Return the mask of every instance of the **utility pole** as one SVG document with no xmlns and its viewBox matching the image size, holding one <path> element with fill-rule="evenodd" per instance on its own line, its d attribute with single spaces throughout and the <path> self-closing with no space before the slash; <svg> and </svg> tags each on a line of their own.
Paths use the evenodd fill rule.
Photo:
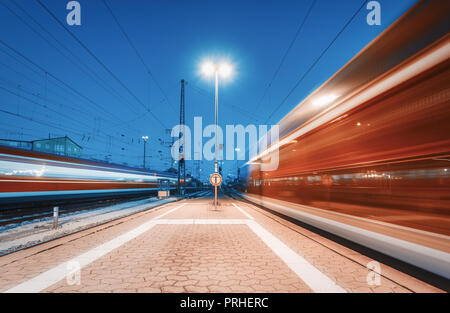
<svg viewBox="0 0 450 313">
<path fill-rule="evenodd" d="M 180 132 L 179 139 L 182 139 L 178 142 L 180 143 L 179 150 L 179 154 L 180 156 L 178 164 L 178 187 L 179 193 L 181 190 L 181 180 L 185 183 L 186 176 L 185 159 L 185 117 L 185 81 L 183 78 L 181 81 L 181 88 L 180 111 L 180 120 L 179 125 L 182 127 Z M 182 132 L 182 138 L 181 135 L 181 130 Z"/>
</svg>

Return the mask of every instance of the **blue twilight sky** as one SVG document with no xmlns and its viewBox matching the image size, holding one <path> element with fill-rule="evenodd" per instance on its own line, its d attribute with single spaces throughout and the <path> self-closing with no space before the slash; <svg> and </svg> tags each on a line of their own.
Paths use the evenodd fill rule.
<svg viewBox="0 0 450 313">
<path fill-rule="evenodd" d="M 204 58 L 228 59 L 234 64 L 234 75 L 232 80 L 220 83 L 219 123 L 224 129 L 226 124 L 263 124 L 303 74 L 362 4 L 363 0 L 317 0 L 310 14 L 270 88 L 264 92 L 313 1 L 312 0 L 106 0 L 125 31 L 152 72 L 152 79 L 120 30 L 102 0 L 81 0 L 81 26 L 67 26 L 66 21 L 66 0 L 40 0 L 119 80 L 121 84 L 109 73 L 35 0 L 0 0 L 0 138 L 29 140 L 67 135 L 82 146 L 84 157 L 142 166 L 143 151 L 142 134 L 150 137 L 150 156 L 148 160 L 152 169 L 167 169 L 171 164 L 169 149 L 160 142 L 170 140 L 164 129 L 173 127 L 179 122 L 180 79 L 186 79 L 186 123 L 192 126 L 194 116 L 202 116 L 204 125 L 213 123 L 213 82 L 198 75 L 200 64 Z M 416 0 L 381 0 L 381 26 L 369 26 L 366 22 L 368 10 L 364 7 L 306 78 L 268 122 L 276 123 L 305 97 L 338 70 L 365 46 L 410 8 Z M 200 166 L 204 180 L 213 169 L 212 162 L 203 161 Z M 235 174 L 236 162 L 225 161 L 224 174 Z M 197 166 L 188 161 L 187 170 L 197 176 Z"/>
</svg>

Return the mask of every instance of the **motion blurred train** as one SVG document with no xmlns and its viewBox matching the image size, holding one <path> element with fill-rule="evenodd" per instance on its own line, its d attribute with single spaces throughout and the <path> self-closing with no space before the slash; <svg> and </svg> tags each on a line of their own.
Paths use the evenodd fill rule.
<svg viewBox="0 0 450 313">
<path fill-rule="evenodd" d="M 279 122 L 279 140 L 270 144 L 247 163 L 247 181 L 244 196 L 249 200 L 311 225 L 450 279 L 450 36 L 450 1 L 420 1 L 351 60 L 338 72 L 301 102 Z M 278 170 L 262 172 L 261 163 L 275 157 L 276 152 L 279 158 Z"/>
<path fill-rule="evenodd" d="M 176 188 L 177 177 L 169 173 L 150 172 L 134 168 L 54 155 L 25 150 L 6 147 L 0 147 L 0 205 L 19 203 L 40 202 L 50 200 L 63 200 L 83 198 L 100 198 L 150 194 L 155 193 L 161 187 L 172 189 Z"/>
</svg>

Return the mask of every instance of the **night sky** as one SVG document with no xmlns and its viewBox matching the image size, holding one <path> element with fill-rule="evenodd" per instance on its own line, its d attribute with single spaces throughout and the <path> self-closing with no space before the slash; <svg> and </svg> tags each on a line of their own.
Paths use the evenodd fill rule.
<svg viewBox="0 0 450 313">
<path fill-rule="evenodd" d="M 81 0 L 81 26 L 67 26 L 66 21 L 66 0 L 40 0 L 110 72 L 101 65 L 35 0 L 0 0 L 0 139 L 30 140 L 67 135 L 83 147 L 83 157 L 142 166 L 143 150 L 142 135 L 149 135 L 150 169 L 166 170 L 171 164 L 169 148 L 160 143 L 171 140 L 164 128 L 170 128 L 179 123 L 180 79 L 186 79 L 186 124 L 192 126 L 194 116 L 202 116 L 204 125 L 213 123 L 213 105 L 214 87 L 213 80 L 200 76 L 200 65 L 205 58 L 228 59 L 234 66 L 233 78 L 221 83 L 219 94 L 219 124 L 225 129 L 225 124 L 264 124 L 270 115 L 269 123 L 276 123 L 310 93 L 324 82 L 414 4 L 413 0 L 381 0 L 382 26 L 370 26 L 366 23 L 367 9 L 363 8 L 313 69 L 283 104 L 275 110 L 300 78 L 362 4 L 362 0 L 317 0 L 271 85 L 267 88 L 313 1 L 226 0 L 169 0 L 107 0 L 114 14 L 151 72 L 151 76 L 123 34 L 102 0 Z M 206 179 L 213 168 L 213 162 L 202 161 L 202 179 Z M 224 174 L 235 174 L 236 162 L 225 161 Z M 192 162 L 187 162 L 187 172 L 197 174 Z"/>
</svg>

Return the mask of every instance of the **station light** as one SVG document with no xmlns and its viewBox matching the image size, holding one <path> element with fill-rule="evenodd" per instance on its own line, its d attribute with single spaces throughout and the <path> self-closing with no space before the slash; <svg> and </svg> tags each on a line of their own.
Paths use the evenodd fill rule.
<svg viewBox="0 0 450 313">
<path fill-rule="evenodd" d="M 214 103 L 215 113 L 215 127 L 217 133 L 218 121 L 218 100 L 219 80 L 219 76 L 225 78 L 229 77 L 232 73 L 232 66 L 228 63 L 224 61 L 220 63 L 216 64 L 207 59 L 201 66 L 201 71 L 204 76 L 211 77 L 213 74 L 215 77 L 215 99 Z M 218 145 L 218 137 L 216 136 L 215 148 L 215 152 L 214 173 L 222 173 L 222 166 L 218 167 L 218 151 L 222 150 L 223 144 Z M 218 195 L 218 190 L 216 184 L 214 187 L 214 204 L 215 210 L 217 209 Z"/>
<path fill-rule="evenodd" d="M 204 62 L 201 68 L 202 74 L 206 76 L 212 76 L 215 72 L 215 67 L 213 63 L 209 61 L 205 61 L 207 62 Z"/>
<path fill-rule="evenodd" d="M 227 63 L 222 63 L 219 68 L 219 73 L 220 71 L 221 76 L 225 77 L 225 78 L 230 76 L 232 73 L 232 67 Z"/>
<path fill-rule="evenodd" d="M 201 71 L 204 76 L 209 77 L 213 76 L 216 73 L 220 74 L 221 77 L 226 78 L 231 76 L 232 72 L 233 72 L 232 67 L 229 63 L 225 62 L 223 62 L 218 65 L 217 65 L 210 61 L 205 61 L 201 66 Z"/>
</svg>

